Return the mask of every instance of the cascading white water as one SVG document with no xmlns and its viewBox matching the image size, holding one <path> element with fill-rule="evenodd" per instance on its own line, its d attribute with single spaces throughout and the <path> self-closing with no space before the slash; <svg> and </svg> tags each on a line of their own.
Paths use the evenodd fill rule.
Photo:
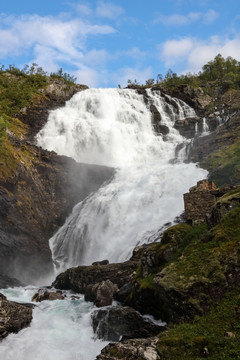
<svg viewBox="0 0 240 360">
<path fill-rule="evenodd" d="M 112 261 L 124 260 L 129 257 L 133 246 L 155 238 L 162 225 L 173 220 L 183 209 L 182 194 L 199 179 L 206 176 L 206 172 L 192 164 L 184 164 L 183 152 L 176 162 L 175 155 L 176 147 L 187 142 L 173 127 L 175 120 L 194 116 L 193 110 L 177 99 L 161 97 L 159 93 L 148 91 L 148 105 L 145 104 L 143 97 L 132 90 L 92 89 L 77 94 L 62 108 L 51 112 L 48 122 L 37 138 L 38 144 L 50 150 L 74 157 L 77 161 L 108 165 L 116 168 L 114 179 L 82 202 L 76 205 L 65 224 L 50 241 L 54 260 L 63 268 L 82 263 L 90 263 L 95 260 L 106 258 Z M 106 343 L 94 339 L 90 323 L 90 316 L 93 306 L 83 301 L 82 297 L 78 300 L 72 300 L 67 292 L 66 300 L 44 301 L 33 310 L 33 320 L 30 327 L 17 334 L 12 334 L 2 341 L 0 349 L 0 359 L 8 360 L 53 359 L 71 360 L 75 359 L 93 360 Z M 169 134 L 162 137 L 153 132 L 149 108 L 150 104 L 155 105 L 162 116 L 161 123 L 169 128 Z M 29 301 L 37 289 L 29 288 L 0 290 L 10 299 L 17 301 Z"/>
<path fill-rule="evenodd" d="M 89 264 L 94 261 L 106 258 L 112 262 L 126 260 L 135 246 L 145 242 L 166 223 L 170 222 L 183 211 L 182 195 L 198 180 L 206 176 L 206 172 L 192 164 L 186 164 L 181 161 L 174 163 L 176 146 L 186 141 L 173 127 L 175 120 L 193 116 L 194 112 L 190 107 L 181 101 L 167 97 L 168 101 L 157 92 L 147 91 L 149 104 L 155 104 L 162 117 L 161 123 L 169 127 L 169 134 L 163 138 L 155 134 L 152 128 L 150 106 L 145 104 L 143 96 L 133 90 L 107 89 L 91 89 L 74 95 L 64 108 L 51 112 L 48 122 L 37 137 L 38 145 L 61 154 L 71 156 L 81 162 L 100 164 L 112 166 L 117 169 L 113 180 L 83 201 L 75 206 L 72 213 L 63 226 L 53 237 L 50 242 L 54 262 L 62 269 L 80 264 Z"/>
</svg>

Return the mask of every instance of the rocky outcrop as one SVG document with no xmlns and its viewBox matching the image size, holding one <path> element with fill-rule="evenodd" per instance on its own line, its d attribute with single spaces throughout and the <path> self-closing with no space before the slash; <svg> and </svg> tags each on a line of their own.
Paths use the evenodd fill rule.
<svg viewBox="0 0 240 360">
<path fill-rule="evenodd" d="M 203 137 L 196 137 L 189 148 L 189 161 L 196 162 L 200 162 L 200 166 L 207 169 L 210 173 L 209 178 L 220 186 L 229 185 L 236 185 L 240 183 L 240 177 L 238 169 L 238 159 L 239 143 L 238 141 L 240 133 L 239 128 L 239 121 L 240 117 L 239 112 L 236 112 L 231 115 L 227 121 L 220 126 L 218 126 L 216 130 L 208 135 Z"/>
<path fill-rule="evenodd" d="M 61 291 L 56 291 L 56 292 L 44 290 L 43 290 L 34 294 L 32 298 L 32 302 L 41 302 L 47 300 L 53 301 L 54 300 L 63 300 L 64 298 L 64 297 Z"/>
<path fill-rule="evenodd" d="M 186 221 L 192 224 L 198 224 L 202 223 L 206 221 L 206 217 L 209 217 L 214 206 L 216 202 L 216 197 L 217 193 L 216 192 L 217 188 L 215 184 L 206 180 L 202 180 L 197 183 L 197 186 L 192 187 L 188 193 L 184 194 L 184 201 L 185 217 Z"/>
<path fill-rule="evenodd" d="M 49 111 L 60 107 L 64 105 L 66 101 L 70 99 L 76 92 L 82 91 L 88 88 L 87 86 L 83 85 L 73 84 L 69 85 L 65 83 L 64 79 L 56 79 L 54 80 L 50 79 L 48 84 L 45 88 L 38 90 L 43 96 L 36 96 L 32 102 L 32 105 L 24 108 L 16 115 L 21 121 L 29 126 L 29 128 L 26 139 L 33 141 L 35 136 L 42 128 L 45 124 L 48 118 Z"/>
<path fill-rule="evenodd" d="M 99 339 L 102 339 L 106 341 L 119 341 L 120 339 L 143 338 L 151 337 L 156 335 L 161 332 L 166 330 L 166 326 L 160 326 L 153 323 L 149 320 L 142 317 L 137 311 L 130 307 L 120 307 L 119 306 L 106 309 L 102 309 L 92 312 L 92 321 L 93 329 Z"/>
<path fill-rule="evenodd" d="M 102 353 L 95 358 L 98 360 L 127 360 L 125 359 L 134 360 L 160 360 L 160 356 L 158 355 L 157 346 L 156 346 L 158 339 L 157 337 L 152 337 L 154 338 L 140 339 L 126 340 L 119 343 L 111 343 L 104 348 L 101 352 Z"/>
<path fill-rule="evenodd" d="M 0 181 L 0 203 L 4 204 L 0 217 L 0 271 L 4 274 L 18 278 L 22 281 L 28 283 L 46 275 L 52 270 L 52 261 L 48 241 L 53 234 L 64 221 L 74 205 L 85 198 L 88 194 L 98 189 L 101 184 L 112 176 L 113 170 L 109 168 L 99 166 L 80 164 L 65 156 L 57 156 L 54 152 L 49 152 L 32 145 L 19 142 L 19 147 L 24 146 L 31 160 L 18 166 L 13 177 Z"/>
<path fill-rule="evenodd" d="M 96 190 L 113 175 L 113 169 L 99 166 L 80 164 L 65 156 L 59 156 L 55 153 L 44 150 L 34 145 L 34 137 L 39 130 L 47 121 L 49 110 L 53 109 L 62 105 L 75 93 L 86 88 L 86 86 L 73 85 L 69 86 L 63 80 L 59 79 L 50 82 L 46 88 L 39 90 L 38 94 L 33 98 L 31 106 L 20 111 L 16 120 L 17 131 L 13 133 L 7 128 L 4 153 L 8 153 L 0 164 L 0 273 L 18 279 L 25 283 L 32 283 L 49 274 L 53 269 L 52 260 L 48 240 L 64 222 L 75 204 L 84 199 L 87 195 Z"/>
<path fill-rule="evenodd" d="M 56 280 L 51 285 L 58 289 L 62 289 L 71 290 L 85 294 L 87 300 L 94 301 L 99 306 L 103 304 L 107 305 L 111 300 L 113 296 L 117 299 L 120 292 L 121 300 L 128 296 L 131 289 L 130 285 L 126 290 L 126 285 L 130 283 L 135 274 L 138 265 L 138 261 L 129 260 L 123 263 L 100 265 L 82 266 L 71 268 L 57 276 Z"/>
<path fill-rule="evenodd" d="M 0 294 L 0 341 L 4 338 L 10 333 L 16 333 L 20 331 L 20 330 L 29 326 L 31 322 L 32 318 L 32 307 L 29 305 L 20 304 L 15 302 L 9 301 L 7 299 L 3 294 Z"/>
</svg>

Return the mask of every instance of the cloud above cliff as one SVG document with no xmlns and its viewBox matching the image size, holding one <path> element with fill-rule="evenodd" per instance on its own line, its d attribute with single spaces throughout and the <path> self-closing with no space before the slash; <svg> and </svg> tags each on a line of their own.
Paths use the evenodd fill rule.
<svg viewBox="0 0 240 360">
<path fill-rule="evenodd" d="M 124 86 L 128 78 L 144 82 L 151 77 L 156 78 L 159 73 L 165 74 L 170 66 L 174 72 L 181 73 L 187 71 L 199 71 L 204 63 L 210 60 L 219 52 L 224 56 L 231 56 L 240 61 L 239 48 L 239 40 L 240 27 L 239 6 L 236 0 L 214 2 L 206 0 L 170 0 L 162 5 L 161 1 L 140 2 L 136 0 L 127 1 L 111 0 L 57 0 L 25 1 L 12 0 L 8 2 L 2 0 L 0 10 L 0 64 L 21 66 L 34 62 L 49 72 L 56 71 L 62 66 L 64 73 L 77 74 L 79 83 L 86 81 L 89 86 L 115 86 L 119 83 Z"/>
<path fill-rule="evenodd" d="M 230 56 L 237 59 L 240 59 L 240 37 L 231 39 L 227 38 L 223 38 L 216 36 L 214 36 L 204 41 L 202 41 L 199 39 L 189 37 L 176 40 L 169 40 L 158 46 L 159 52 L 159 59 L 165 62 L 165 65 L 169 67 L 174 67 L 177 63 L 181 62 L 185 64 L 185 69 L 183 69 L 183 72 L 190 71 L 194 72 L 200 70 L 204 64 L 213 59 L 219 53 L 226 57 Z"/>
</svg>

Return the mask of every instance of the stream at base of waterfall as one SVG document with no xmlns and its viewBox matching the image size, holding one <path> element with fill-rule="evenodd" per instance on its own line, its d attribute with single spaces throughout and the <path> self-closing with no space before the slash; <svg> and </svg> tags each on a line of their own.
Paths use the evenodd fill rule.
<svg viewBox="0 0 240 360">
<path fill-rule="evenodd" d="M 47 123 L 37 136 L 36 140 L 38 145 L 62 155 L 70 156 L 79 162 L 110 166 L 116 169 L 113 179 L 83 201 L 75 206 L 65 223 L 49 241 L 54 263 L 58 272 L 72 266 L 92 263 L 93 261 L 107 259 L 111 262 L 120 262 L 129 258 L 134 247 L 159 237 L 159 231 L 167 223 L 173 223 L 175 218 L 183 212 L 183 194 L 200 179 L 207 177 L 206 171 L 191 163 L 185 163 L 185 146 L 190 141 L 181 136 L 174 126 L 175 121 L 196 116 L 194 110 L 180 100 L 164 96 L 159 93 L 148 90 L 145 98 L 134 90 L 126 89 L 90 89 L 76 94 L 64 107 L 51 112 Z M 34 316 L 31 327 L 23 330 L 18 335 L 11 335 L 1 343 L 0 358 L 6 360 L 51 359 L 55 358 L 67 360 L 78 359 L 92 360 L 105 344 L 95 339 L 91 329 L 90 316 L 92 304 L 80 300 L 71 300 L 68 296 L 66 300 L 46 301 L 40 304 L 34 311 Z M 160 115 L 161 123 L 169 129 L 168 134 L 163 135 L 154 133 L 150 105 L 155 105 Z M 31 288 L 5 289 L 4 294 L 10 299 L 30 301 Z M 182 144 L 182 150 L 176 154 L 176 148 Z"/>
</svg>

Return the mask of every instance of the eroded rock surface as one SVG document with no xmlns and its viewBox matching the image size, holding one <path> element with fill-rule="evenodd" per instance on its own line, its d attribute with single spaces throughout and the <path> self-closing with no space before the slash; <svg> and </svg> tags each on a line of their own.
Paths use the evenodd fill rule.
<svg viewBox="0 0 240 360">
<path fill-rule="evenodd" d="M 0 341 L 4 338 L 10 333 L 17 333 L 22 329 L 29 326 L 31 322 L 32 318 L 32 308 L 28 305 L 21 304 L 14 302 L 6 300 L 8 299 L 2 294 L 0 294 Z"/>
</svg>

